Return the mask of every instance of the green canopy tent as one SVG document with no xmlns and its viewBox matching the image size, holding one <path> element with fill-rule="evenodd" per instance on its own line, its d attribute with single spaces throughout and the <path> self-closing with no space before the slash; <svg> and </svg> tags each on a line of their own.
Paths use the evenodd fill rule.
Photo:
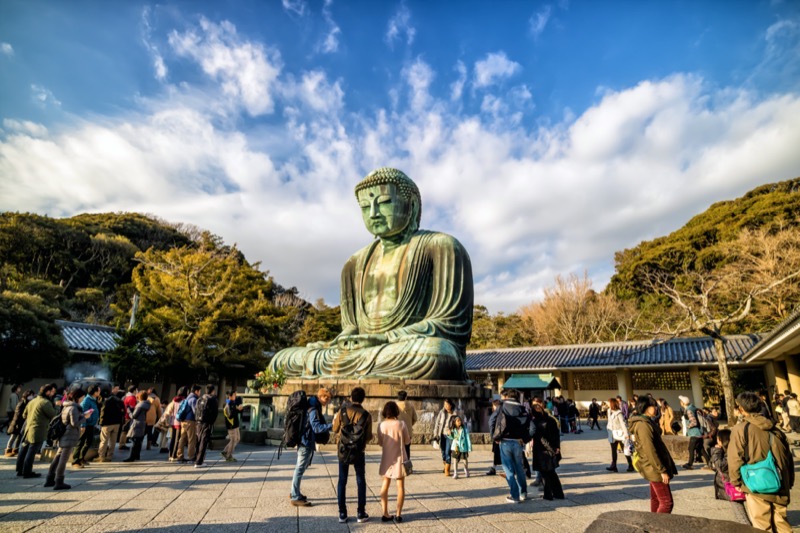
<svg viewBox="0 0 800 533">
<path fill-rule="evenodd" d="M 554 389 L 563 389 L 556 377 L 552 374 L 512 374 L 504 383 L 503 388 L 511 389 L 515 389 L 525 393 L 525 396 L 530 397 L 536 392 L 552 391 Z"/>
</svg>

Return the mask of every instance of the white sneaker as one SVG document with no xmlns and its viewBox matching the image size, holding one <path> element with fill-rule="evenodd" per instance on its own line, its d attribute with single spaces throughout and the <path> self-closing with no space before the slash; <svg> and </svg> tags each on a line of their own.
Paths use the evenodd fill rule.
<svg viewBox="0 0 800 533">
<path fill-rule="evenodd" d="M 517 500 L 513 498 L 510 496 L 506 497 L 506 503 L 512 503 L 517 504 L 521 503 L 521 500 Z"/>
<path fill-rule="evenodd" d="M 526 501 L 527 499 L 527 493 L 521 493 L 520 497 L 520 501 Z"/>
<path fill-rule="evenodd" d="M 196 464 L 195 463 L 194 468 L 207 468 L 208 464 L 207 466 L 204 462 L 203 464 Z"/>
</svg>

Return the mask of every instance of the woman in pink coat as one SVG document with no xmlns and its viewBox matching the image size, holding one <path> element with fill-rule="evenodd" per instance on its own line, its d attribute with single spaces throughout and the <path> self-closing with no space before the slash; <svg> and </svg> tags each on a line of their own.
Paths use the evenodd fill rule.
<svg viewBox="0 0 800 533">
<path fill-rule="evenodd" d="M 394 521 L 402 523 L 402 509 L 404 501 L 404 480 L 406 473 L 404 464 L 407 459 L 405 445 L 410 444 L 410 435 L 409 430 L 405 423 L 398 419 L 400 411 L 398 406 L 394 401 L 390 401 L 385 404 L 382 414 L 383 421 L 379 424 L 377 434 L 378 442 L 382 449 L 382 454 L 379 472 L 383 479 L 380 495 L 383 515 L 381 521 L 386 522 Z M 397 508 L 395 517 L 388 514 L 388 491 L 393 478 L 397 483 Z"/>
</svg>

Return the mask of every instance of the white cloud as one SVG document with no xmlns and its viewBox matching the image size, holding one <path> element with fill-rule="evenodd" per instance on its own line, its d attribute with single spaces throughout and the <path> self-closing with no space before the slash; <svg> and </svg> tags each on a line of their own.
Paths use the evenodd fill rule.
<svg viewBox="0 0 800 533">
<path fill-rule="evenodd" d="M 320 46 L 320 50 L 324 53 L 333 53 L 338 51 L 339 43 L 339 37 L 341 33 L 341 29 L 332 17 L 331 6 L 333 4 L 333 0 L 325 0 L 322 12 L 323 13 L 323 17 L 328 27 L 328 31 Z"/>
<path fill-rule="evenodd" d="M 14 50 L 11 44 L 9 43 L 4 42 L 0 43 L 0 54 L 10 57 L 14 55 Z"/>
<path fill-rule="evenodd" d="M 451 90 L 439 98 L 430 92 L 437 73 L 419 57 L 406 66 L 395 106 L 386 109 L 347 111 L 344 106 L 346 84 L 321 70 L 279 75 L 268 84 L 273 104 L 281 110 L 259 127 L 239 131 L 241 123 L 222 120 L 204 101 L 215 99 L 221 89 L 205 87 L 176 90 L 124 117 L 98 117 L 51 127 L 49 132 L 38 124 L 6 118 L 0 136 L 0 208 L 63 216 L 85 211 L 135 210 L 207 228 L 238 244 L 250 260 L 261 260 L 281 284 L 298 286 L 305 298 L 337 302 L 340 268 L 349 255 L 371 240 L 362 226 L 352 191 L 354 184 L 376 166 L 397 165 L 418 182 L 423 195 L 422 227 L 449 232 L 463 242 L 472 257 L 477 301 L 495 311 L 511 311 L 537 297 L 556 275 L 587 270 L 599 290 L 613 271 L 613 252 L 674 230 L 713 202 L 737 196 L 760 184 L 800 176 L 800 95 L 790 92 L 765 96 L 734 88 L 717 88 L 697 76 L 676 75 L 602 93 L 591 108 L 553 123 L 529 125 L 514 118 L 533 101 L 528 86 L 516 85 L 504 93 L 482 95 L 483 113 L 465 112 Z M 215 30 L 194 31 L 199 63 L 215 56 L 207 50 Z M 226 58 L 241 47 L 256 51 L 257 45 L 228 37 Z M 210 74 L 223 89 L 230 80 L 226 77 L 209 67 Z"/>
<path fill-rule="evenodd" d="M 411 45 L 415 39 L 416 30 L 411 24 L 411 13 L 405 3 L 401 3 L 397 11 L 388 22 L 387 30 L 385 36 L 385 40 L 389 46 L 393 48 L 395 41 L 401 39 L 403 34 L 405 34 L 405 41 L 407 45 Z"/>
<path fill-rule="evenodd" d="M 36 84 L 31 85 L 32 96 L 35 103 L 41 107 L 46 108 L 50 106 L 57 107 L 57 108 L 61 106 L 61 102 L 57 99 L 51 91 L 43 86 Z"/>
<path fill-rule="evenodd" d="M 503 50 L 499 52 L 487 54 L 486 58 L 476 62 L 474 67 L 475 75 L 474 85 L 478 88 L 489 86 L 512 76 L 521 70 L 521 65 L 509 59 Z"/>
<path fill-rule="evenodd" d="M 529 25 L 530 31 L 534 38 L 538 38 L 544 30 L 551 16 L 552 8 L 550 5 L 546 5 L 543 9 L 533 14 L 529 20 Z"/>
<path fill-rule="evenodd" d="M 48 131 L 46 127 L 40 124 L 31 121 L 10 119 L 3 119 L 3 127 L 10 132 L 20 133 L 34 138 L 41 137 L 45 137 L 48 135 Z"/>
<path fill-rule="evenodd" d="M 302 16 L 306 13 L 307 5 L 304 0 L 282 0 L 282 4 L 284 9 L 289 12 L 293 13 L 297 15 Z"/>
<path fill-rule="evenodd" d="M 457 71 L 459 76 L 458 79 L 451 84 L 451 100 L 454 101 L 460 100 L 463 93 L 463 89 L 467 79 L 467 69 L 465 65 L 462 61 L 458 61 L 454 69 Z"/>
<path fill-rule="evenodd" d="M 261 44 L 242 39 L 237 33 L 235 26 L 226 20 L 216 24 L 202 17 L 198 28 L 192 28 L 182 33 L 174 31 L 169 34 L 169 42 L 177 55 L 195 60 L 207 75 L 220 83 L 224 94 L 244 107 L 250 115 L 255 116 L 271 113 L 274 105 L 272 93 L 282 67 L 279 53 L 268 49 Z"/>
<path fill-rule="evenodd" d="M 142 10 L 142 43 L 150 54 L 153 63 L 154 75 L 157 80 L 162 81 L 166 79 L 168 72 L 165 62 L 157 46 L 152 42 L 151 38 L 152 28 L 150 23 L 151 11 L 149 5 Z"/>
</svg>

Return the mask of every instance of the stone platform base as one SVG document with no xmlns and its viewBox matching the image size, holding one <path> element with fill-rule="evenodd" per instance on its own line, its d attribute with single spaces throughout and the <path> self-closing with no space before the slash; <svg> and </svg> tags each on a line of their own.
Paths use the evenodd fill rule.
<svg viewBox="0 0 800 533">
<path fill-rule="evenodd" d="M 348 400 L 353 387 L 365 388 L 366 396 L 363 406 L 371 413 L 375 430 L 380 418 L 380 413 L 386 403 L 391 400 L 397 400 L 397 393 L 402 390 L 407 392 L 406 403 L 414 406 L 417 412 L 418 420 L 412 430 L 414 444 L 429 443 L 432 436 L 435 417 L 442 408 L 445 399 L 449 398 L 454 401 L 458 413 L 464 417 L 465 423 L 472 424 L 473 434 L 488 430 L 488 418 L 490 411 L 491 390 L 473 382 L 421 380 L 328 380 L 289 380 L 281 387 L 280 392 L 271 396 L 276 413 L 274 428 L 282 428 L 288 398 L 294 391 L 303 390 L 309 395 L 316 395 L 321 386 L 331 391 L 333 399 L 323 412 L 329 422 L 343 403 Z"/>
</svg>

